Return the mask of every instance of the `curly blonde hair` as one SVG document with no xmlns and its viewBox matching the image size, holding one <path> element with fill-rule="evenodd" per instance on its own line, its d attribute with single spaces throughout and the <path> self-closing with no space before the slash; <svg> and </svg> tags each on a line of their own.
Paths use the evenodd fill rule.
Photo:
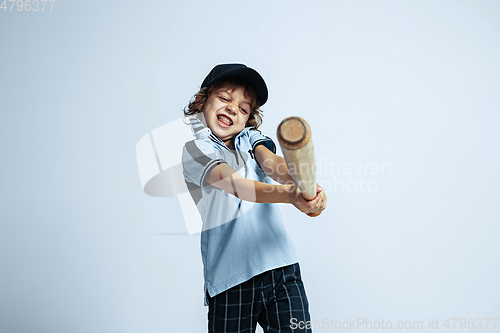
<svg viewBox="0 0 500 333">
<path fill-rule="evenodd" d="M 234 77 L 228 77 L 215 82 L 210 86 L 201 88 L 193 97 L 189 103 L 184 109 L 184 116 L 194 115 L 201 112 L 209 96 L 214 92 L 218 91 L 224 85 L 228 84 L 234 87 L 243 87 L 245 95 L 253 101 L 249 118 L 246 124 L 246 128 L 250 126 L 256 129 L 262 124 L 262 112 L 260 109 L 260 104 L 254 87 L 241 79 Z"/>
</svg>

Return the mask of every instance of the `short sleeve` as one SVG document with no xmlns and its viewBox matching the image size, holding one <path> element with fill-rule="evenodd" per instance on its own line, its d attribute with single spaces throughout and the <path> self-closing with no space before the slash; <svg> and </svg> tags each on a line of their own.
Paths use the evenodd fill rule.
<svg viewBox="0 0 500 333">
<path fill-rule="evenodd" d="M 212 144 L 203 140 L 193 140 L 187 142 L 184 146 L 182 155 L 183 173 L 186 181 L 193 183 L 202 188 L 203 186 L 207 175 L 211 170 L 212 168 L 221 163 L 224 162 L 217 150 L 214 148 Z"/>
<path fill-rule="evenodd" d="M 249 140 L 253 151 L 256 147 L 261 144 L 268 148 L 271 152 L 276 153 L 276 146 L 272 139 L 264 135 L 258 130 L 253 129 L 248 132 L 249 134 Z"/>
</svg>

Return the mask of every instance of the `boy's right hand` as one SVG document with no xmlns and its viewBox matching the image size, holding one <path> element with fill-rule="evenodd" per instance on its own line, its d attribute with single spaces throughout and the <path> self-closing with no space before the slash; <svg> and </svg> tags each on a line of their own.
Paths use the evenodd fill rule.
<svg viewBox="0 0 500 333">
<path fill-rule="evenodd" d="M 289 193 L 290 202 L 298 209 L 302 212 L 306 214 L 312 214 L 317 213 L 325 209 L 327 201 L 326 195 L 324 189 L 317 184 L 316 185 L 316 197 L 311 200 L 306 200 L 303 196 L 298 187 L 294 184 L 292 184 Z"/>
</svg>

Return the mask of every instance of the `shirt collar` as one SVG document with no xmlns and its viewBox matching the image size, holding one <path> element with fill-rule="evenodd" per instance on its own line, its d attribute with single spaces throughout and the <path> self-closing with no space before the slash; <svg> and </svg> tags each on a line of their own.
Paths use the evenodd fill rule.
<svg viewBox="0 0 500 333">
<path fill-rule="evenodd" d="M 222 145 L 227 148 L 227 147 L 222 140 L 212 133 L 209 127 L 204 126 L 200 119 L 196 115 L 188 118 L 195 136 L 198 139 L 209 139 L 213 141 Z M 237 147 L 239 144 L 237 139 L 252 128 L 250 127 L 246 127 L 233 138 L 233 142 Z"/>
</svg>

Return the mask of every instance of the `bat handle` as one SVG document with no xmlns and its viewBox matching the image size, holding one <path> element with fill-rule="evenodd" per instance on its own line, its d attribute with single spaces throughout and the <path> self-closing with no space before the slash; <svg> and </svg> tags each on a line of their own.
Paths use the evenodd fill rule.
<svg viewBox="0 0 500 333">
<path fill-rule="evenodd" d="M 307 215 L 310 217 L 316 217 L 318 216 L 323 212 L 321 211 L 314 213 L 308 213 Z"/>
<path fill-rule="evenodd" d="M 308 213 L 307 215 L 310 217 L 315 217 L 319 216 L 322 212 L 322 209 L 321 211 L 314 213 Z M 317 192 L 315 191 L 313 196 L 311 196 L 303 197 L 307 200 L 313 200 L 317 194 Z M 316 183 L 316 187 L 318 186 Z M 302 192 L 302 189 L 301 190 Z"/>
</svg>

